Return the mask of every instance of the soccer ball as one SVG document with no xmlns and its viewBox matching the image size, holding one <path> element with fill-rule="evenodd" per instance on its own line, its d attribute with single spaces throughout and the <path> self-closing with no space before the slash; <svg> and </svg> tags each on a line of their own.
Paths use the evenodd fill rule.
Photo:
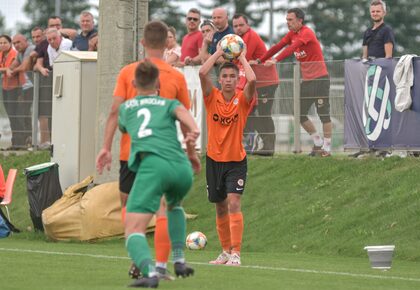
<svg viewBox="0 0 420 290">
<path fill-rule="evenodd" d="M 186 239 L 186 247 L 191 250 L 200 250 L 204 249 L 207 244 L 207 240 L 206 236 L 202 233 L 198 231 L 196 231 L 189 234 Z"/>
<path fill-rule="evenodd" d="M 224 57 L 229 60 L 232 60 L 238 57 L 242 52 L 244 48 L 244 43 L 243 39 L 239 36 L 235 34 L 228 34 L 223 37 L 220 42 L 221 47 L 224 53 Z"/>
</svg>

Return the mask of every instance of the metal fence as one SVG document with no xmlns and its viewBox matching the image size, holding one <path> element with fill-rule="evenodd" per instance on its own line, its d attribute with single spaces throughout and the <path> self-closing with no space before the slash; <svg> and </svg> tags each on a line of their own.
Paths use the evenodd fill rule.
<svg viewBox="0 0 420 290">
<path fill-rule="evenodd" d="M 50 149 L 51 132 L 52 86 L 52 75 L 45 77 L 39 74 L 40 73 L 26 72 L 26 81 L 24 85 L 11 89 L 4 89 L 2 85 L 0 92 L 0 150 L 27 150 Z"/>
<path fill-rule="evenodd" d="M 273 94 L 259 95 L 257 108 L 249 117 L 243 140 L 245 147 L 249 153 L 267 153 L 266 148 L 268 142 L 272 143 L 274 152 L 307 152 L 311 150 L 313 143 L 311 137 L 300 125 L 300 116 L 306 115 L 306 112 L 300 112 L 300 85 L 302 81 L 299 63 L 279 63 L 276 68 L 279 79 L 279 83 L 275 86 Z M 27 150 L 48 149 L 50 145 L 52 94 L 52 75 L 45 77 L 37 73 L 27 72 L 28 77 L 31 81 L 32 87 L 28 88 L 22 87 L 16 89 L 11 98 L 9 92 L 1 91 L 0 120 L 0 149 Z M 332 61 L 326 63 L 330 79 L 329 94 L 330 112 L 332 124 L 332 152 L 343 152 L 344 110 L 344 61 Z M 317 131 L 322 136 L 323 131 L 322 124 L 313 104 L 309 110 L 308 117 L 313 123 Z M 186 73 L 187 83 L 192 77 Z"/>
</svg>

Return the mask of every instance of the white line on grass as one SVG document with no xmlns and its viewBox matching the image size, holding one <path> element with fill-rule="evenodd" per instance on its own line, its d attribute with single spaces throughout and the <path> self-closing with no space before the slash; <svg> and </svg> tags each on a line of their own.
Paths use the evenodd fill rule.
<svg viewBox="0 0 420 290">
<path fill-rule="evenodd" d="M 278 267 L 263 266 L 251 265 L 241 265 L 240 268 L 244 268 L 266 270 L 278 271 L 295 272 L 304 273 L 323 274 L 328 275 L 347 276 L 361 278 L 383 279 L 388 280 L 396 280 L 407 281 L 420 282 L 420 278 L 413 278 L 394 276 L 386 276 L 366 274 L 359 274 L 344 272 L 326 271 L 305 269 L 301 269 Z M 75 256 L 89 257 L 103 259 L 113 259 L 128 260 L 128 257 L 116 256 L 101 255 L 93 254 L 77 253 L 63 252 L 57 252 L 37 250 L 33 250 L 10 248 L 0 248 L 0 251 L 17 252 L 30 253 L 52 255 Z M 194 262 L 188 261 L 188 263 L 196 265 L 209 266 L 216 266 L 206 263 L 198 262 Z"/>
</svg>

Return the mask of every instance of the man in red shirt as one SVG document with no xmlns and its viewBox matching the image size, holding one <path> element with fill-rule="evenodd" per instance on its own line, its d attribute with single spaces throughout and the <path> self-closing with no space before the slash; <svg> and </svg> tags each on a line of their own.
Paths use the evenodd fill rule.
<svg viewBox="0 0 420 290">
<path fill-rule="evenodd" d="M 330 156 L 331 146 L 332 125 L 330 117 L 329 90 L 330 82 L 328 72 L 324 60 L 320 44 L 313 31 L 304 24 L 304 12 L 298 8 L 288 9 L 286 18 L 287 24 L 290 31 L 286 36 L 281 39 L 279 43 L 270 48 L 267 53 L 258 60 L 257 63 L 265 62 L 265 66 L 270 66 L 280 61 L 293 54 L 301 64 L 301 72 L 303 80 L 301 84 L 301 114 L 300 121 L 302 126 L 311 136 L 314 142 L 314 146 L 310 156 L 320 155 L 325 157 Z M 315 127 L 306 115 L 314 102 L 316 109 L 323 126 L 324 139 L 317 133 Z M 281 50 L 284 46 L 288 46 L 281 51 L 275 59 L 269 59 L 275 54 Z"/>
<path fill-rule="evenodd" d="M 258 97 L 258 103 L 251 112 L 245 130 L 245 137 L 251 137 L 253 132 L 257 132 L 263 142 L 263 148 L 256 148 L 257 143 L 254 137 L 247 152 L 265 156 L 273 156 L 275 149 L 275 128 L 273 120 L 271 116 L 271 112 L 274 100 L 274 95 L 279 82 L 277 72 L 275 66 L 265 67 L 262 65 L 253 65 L 252 68 L 256 76 L 257 80 L 256 84 Z M 249 26 L 247 16 L 240 14 L 235 14 L 232 21 L 235 34 L 239 35 L 245 42 L 247 49 L 246 59 L 249 61 L 261 58 L 267 51 L 265 44 L 259 35 Z"/>
<path fill-rule="evenodd" d="M 201 59 L 199 55 L 199 51 L 201 47 L 203 40 L 203 36 L 199 28 L 200 21 L 201 17 L 201 12 L 195 8 L 191 8 L 188 12 L 186 18 L 186 23 L 188 34 L 183 37 L 181 48 L 181 57 L 180 61 L 185 65 L 196 65 L 201 64 Z"/>
<path fill-rule="evenodd" d="M 239 69 L 234 63 L 226 62 L 221 65 L 219 75 L 220 90 L 213 85 L 210 73 L 218 59 L 224 55 L 219 43 L 216 52 L 204 63 L 199 72 L 200 79 L 207 115 L 208 138 L 206 160 L 206 174 L 208 198 L 210 202 L 215 203 L 216 211 L 216 225 L 219 238 L 223 250 L 216 260 L 209 262 L 213 264 L 223 264 L 237 266 L 241 265 L 240 254 L 244 226 L 241 208 L 241 197 L 244 191 L 246 181 L 247 169 L 246 153 L 242 144 L 243 131 L 255 91 L 256 76 L 246 59 L 246 47 L 238 59 L 243 68 L 247 82 L 243 90 L 236 90 L 239 74 Z"/>
</svg>

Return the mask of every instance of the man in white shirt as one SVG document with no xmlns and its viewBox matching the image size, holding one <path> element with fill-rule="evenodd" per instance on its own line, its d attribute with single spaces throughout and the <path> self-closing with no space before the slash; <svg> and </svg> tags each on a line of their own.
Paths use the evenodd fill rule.
<svg viewBox="0 0 420 290">
<path fill-rule="evenodd" d="M 49 28 L 46 33 L 48 44 L 49 42 L 48 50 L 47 48 L 49 58 L 49 62 L 50 66 L 52 66 L 54 61 L 61 52 L 71 50 L 72 45 L 72 41 L 68 39 L 62 37 L 60 32 L 55 28 Z"/>
</svg>

